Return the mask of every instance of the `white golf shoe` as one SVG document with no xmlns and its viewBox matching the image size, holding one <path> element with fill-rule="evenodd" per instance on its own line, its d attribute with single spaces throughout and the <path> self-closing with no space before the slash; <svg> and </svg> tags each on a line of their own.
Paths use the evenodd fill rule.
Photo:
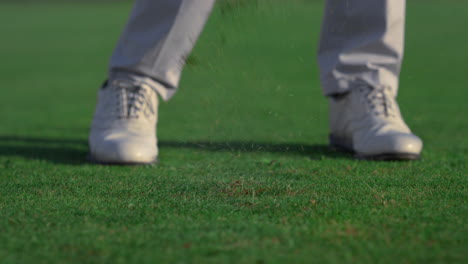
<svg viewBox="0 0 468 264">
<path fill-rule="evenodd" d="M 118 81 L 118 79 L 107 83 L 99 90 L 97 106 L 92 124 L 89 139 L 90 157 L 93 162 L 107 164 L 151 164 L 157 161 L 158 152 L 156 134 L 156 130 L 158 107 L 158 100 L 156 92 L 147 83 L 123 79 Z"/>
<path fill-rule="evenodd" d="M 330 142 L 331 146 L 336 148 L 354 152 L 356 157 L 362 159 L 385 160 L 414 160 L 419 159 L 423 144 L 420 138 L 413 134 L 403 120 L 396 99 L 396 94 L 388 87 L 374 87 L 364 84 L 343 95 L 331 97 L 330 102 Z"/>
</svg>

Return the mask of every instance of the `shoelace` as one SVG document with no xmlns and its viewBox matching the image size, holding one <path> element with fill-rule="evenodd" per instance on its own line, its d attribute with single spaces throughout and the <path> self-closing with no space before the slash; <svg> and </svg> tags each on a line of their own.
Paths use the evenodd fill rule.
<svg viewBox="0 0 468 264">
<path fill-rule="evenodd" d="M 139 84 L 133 83 L 129 81 L 122 80 L 118 80 L 113 82 L 113 88 L 116 89 L 116 97 L 117 102 L 116 107 L 116 113 L 119 119 L 139 119 L 142 113 L 148 116 L 155 113 L 154 107 L 150 99 L 149 93 L 149 89 L 143 87 Z"/>
<path fill-rule="evenodd" d="M 365 99 L 367 105 L 372 112 L 376 115 L 382 115 L 386 117 L 394 117 L 397 115 L 397 111 L 395 103 L 393 98 L 391 94 L 392 94 L 391 88 L 388 86 L 373 87 L 369 86 L 364 86 L 359 88 L 359 91 L 364 94 Z"/>
</svg>

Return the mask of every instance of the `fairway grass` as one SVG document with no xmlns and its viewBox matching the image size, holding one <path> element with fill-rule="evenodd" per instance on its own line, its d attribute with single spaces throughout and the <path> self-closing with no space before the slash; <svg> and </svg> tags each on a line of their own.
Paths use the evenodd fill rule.
<svg viewBox="0 0 468 264">
<path fill-rule="evenodd" d="M 407 45 L 399 99 L 406 121 L 425 143 L 422 161 L 413 162 L 371 162 L 354 160 L 350 155 L 332 151 L 327 146 L 327 103 L 320 90 L 315 55 L 323 6 L 322 2 L 299 0 L 290 1 L 258 0 L 236 6 L 219 3 L 184 71 L 180 93 L 169 103 L 161 104 L 158 134 L 160 141 L 160 164 L 153 166 L 100 166 L 87 163 L 87 136 L 98 87 L 105 77 L 107 62 L 129 11 L 130 4 L 0 4 L 0 82 L 2 87 L 0 113 L 0 263 L 351 263 L 467 263 L 467 118 L 467 23 L 468 3 L 461 1 L 411 1 L 408 7 Z"/>
</svg>

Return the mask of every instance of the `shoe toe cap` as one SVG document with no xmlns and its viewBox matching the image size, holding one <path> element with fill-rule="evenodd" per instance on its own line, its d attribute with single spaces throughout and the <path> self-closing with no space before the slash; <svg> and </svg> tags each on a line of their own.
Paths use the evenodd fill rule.
<svg viewBox="0 0 468 264">
<path fill-rule="evenodd" d="M 157 149 L 156 144 L 149 144 L 146 142 L 135 140 L 123 140 L 115 139 L 113 140 L 105 140 L 98 143 L 92 150 L 92 156 L 95 161 L 99 163 L 131 164 L 149 164 L 155 162 L 157 157 Z"/>
<path fill-rule="evenodd" d="M 359 144 L 354 148 L 358 154 L 365 155 L 383 155 L 390 154 L 388 155 L 396 154 L 418 155 L 421 153 L 423 145 L 422 140 L 418 137 L 412 134 L 402 133 L 392 133 L 376 136 L 362 140 L 363 144 Z"/>
</svg>

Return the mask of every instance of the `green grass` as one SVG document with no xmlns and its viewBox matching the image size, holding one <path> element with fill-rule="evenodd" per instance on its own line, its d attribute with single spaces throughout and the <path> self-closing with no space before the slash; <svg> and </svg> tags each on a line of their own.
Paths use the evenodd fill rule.
<svg viewBox="0 0 468 264">
<path fill-rule="evenodd" d="M 461 1 L 410 1 L 408 9 L 407 46 L 399 99 L 406 120 L 425 143 L 423 159 L 417 162 L 370 162 L 353 160 L 351 156 L 327 149 L 327 104 L 319 88 L 315 55 L 323 6 L 317 1 L 259 1 L 253 4 L 217 6 L 184 74 L 180 92 L 170 103 L 161 105 L 159 133 L 161 144 L 160 164 L 153 167 L 116 167 L 91 165 L 86 162 L 87 134 L 99 84 L 105 78 L 106 64 L 128 13 L 130 4 L 1 4 L 0 9 L 0 82 L 2 87 L 0 113 L 0 263 L 282 263 L 293 262 L 312 263 L 467 263 L 467 121 L 466 117 L 468 42 L 467 23 L 468 3 Z"/>
</svg>

